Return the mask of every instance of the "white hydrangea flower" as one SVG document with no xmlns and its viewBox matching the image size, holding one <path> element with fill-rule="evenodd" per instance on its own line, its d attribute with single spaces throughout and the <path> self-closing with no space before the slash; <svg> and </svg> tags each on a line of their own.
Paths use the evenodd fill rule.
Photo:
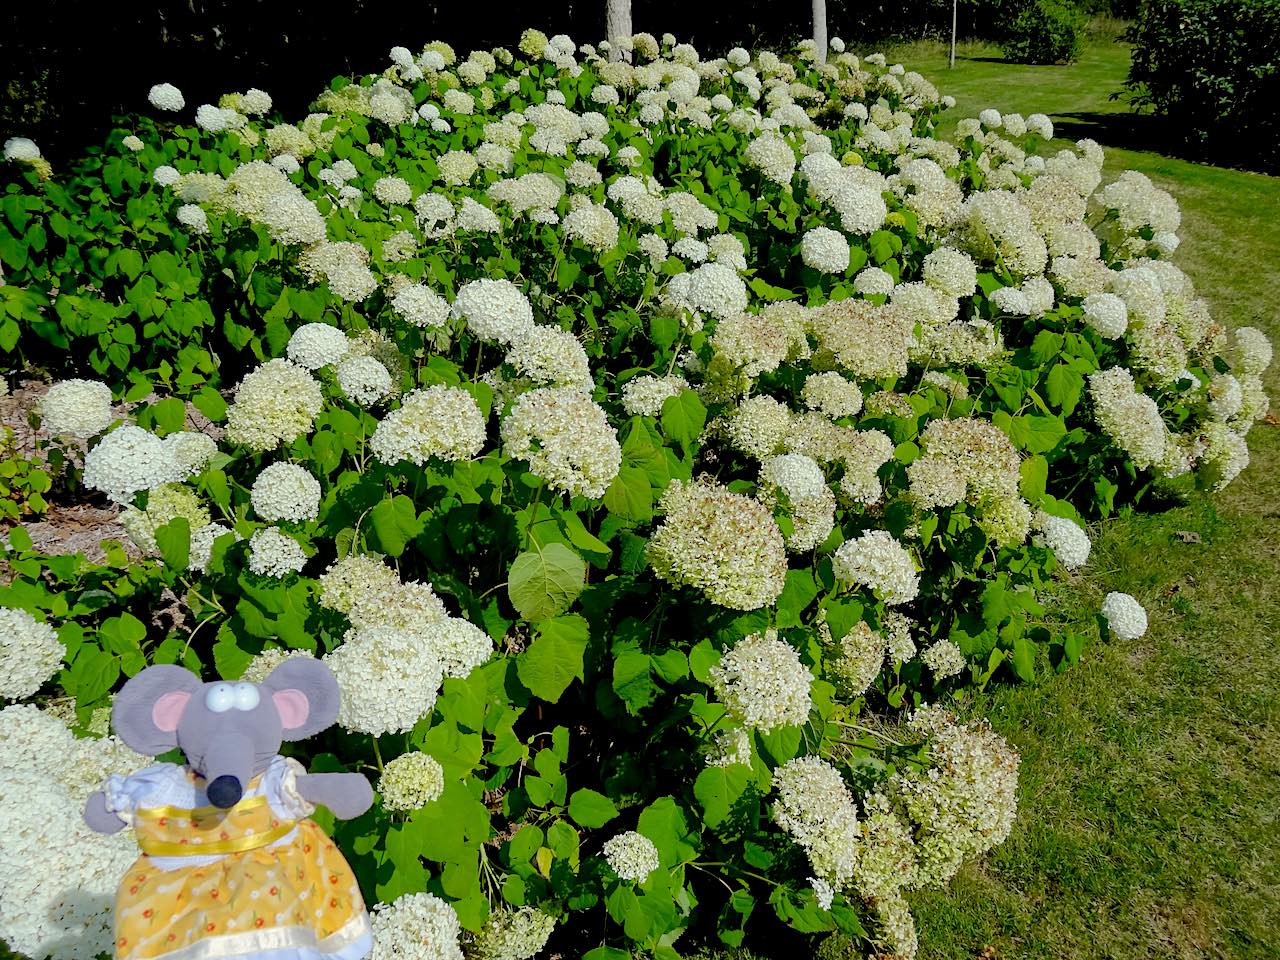
<svg viewBox="0 0 1280 960">
<path fill-rule="evenodd" d="M 710 601 L 731 609 L 753 610 L 774 602 L 783 590 L 787 566 L 784 538 L 769 510 L 759 502 L 709 482 L 686 483 L 673 480 L 661 498 L 659 509 L 666 516 L 649 541 L 646 556 L 656 575 L 669 583 L 690 586 L 702 592 Z"/>
<path fill-rule="evenodd" d="M 0 698 L 11 700 L 23 699 L 32 696 L 58 671 L 66 652 L 54 629 L 22 609 L 0 607 Z"/>
<path fill-rule="evenodd" d="M 444 771 L 437 760 L 425 753 L 413 752 L 404 754 L 386 763 L 377 785 L 383 808 L 389 811 L 415 811 L 439 799 L 444 789 Z"/>
<path fill-rule="evenodd" d="M 295 464 L 285 463 L 273 463 L 260 472 L 251 489 L 251 505 L 260 518 L 268 522 L 313 520 L 317 518 L 321 493 L 320 484 L 309 471 Z"/>
<path fill-rule="evenodd" d="M 166 164 L 156 167 L 152 174 L 152 178 L 154 182 L 161 186 L 170 186 L 177 182 L 181 175 L 176 168 Z"/>
<path fill-rule="evenodd" d="M 1074 570 L 1084 565 L 1092 551 L 1088 535 L 1080 526 L 1070 519 L 1040 513 L 1036 518 L 1035 525 L 1040 533 L 1039 540 L 1051 550 L 1060 563 L 1068 570 Z"/>
<path fill-rule="evenodd" d="M 993 732 L 986 720 L 959 725 L 950 712 L 937 706 L 921 706 L 908 724 L 912 731 L 929 737 L 930 766 L 922 770 L 905 770 L 893 776 L 887 784 L 886 794 L 897 797 L 911 823 L 915 840 L 914 886 L 920 887 L 939 886 L 949 881 L 964 861 L 985 852 L 1008 838 L 1017 811 L 1018 755 L 1003 738 Z"/>
<path fill-rule="evenodd" d="M 34 141 L 24 137 L 13 137 L 5 141 L 3 150 L 5 160 L 30 163 L 40 159 L 42 153 Z"/>
<path fill-rule="evenodd" d="M 512 344 L 505 357 L 505 362 L 511 365 L 519 375 L 541 385 L 566 386 L 589 392 L 594 385 L 586 352 L 582 345 L 571 332 L 549 325 L 539 325 L 532 328 Z"/>
<path fill-rule="evenodd" d="M 336 371 L 337 382 L 344 394 L 356 403 L 365 406 L 371 405 L 386 397 L 392 391 L 393 385 L 391 374 L 383 363 L 371 356 L 356 356 L 341 360 Z"/>
<path fill-rule="evenodd" d="M 760 171 L 763 176 L 779 185 L 789 185 L 794 174 L 797 164 L 794 150 L 787 142 L 775 133 L 766 132 L 749 143 L 742 156 L 744 162 L 747 166 Z"/>
<path fill-rule="evenodd" d="M 1104 599 L 1101 608 L 1101 612 L 1111 633 L 1121 640 L 1135 640 L 1141 638 L 1146 632 L 1148 625 L 1147 613 L 1140 603 L 1130 594 L 1119 592 L 1110 592 Z"/>
<path fill-rule="evenodd" d="M 389 176 L 383 177 L 376 181 L 373 190 L 374 196 L 381 202 L 385 204 L 409 204 L 413 198 L 412 188 L 406 181 L 399 177 Z"/>
<path fill-rule="evenodd" d="M 208 217 L 204 209 L 195 204 L 183 204 L 178 209 L 176 215 L 178 222 L 195 234 L 206 234 L 209 229 Z"/>
<path fill-rule="evenodd" d="M 121 143 L 125 148 L 132 152 L 139 152 L 145 148 L 144 142 L 135 135 L 130 134 L 121 139 Z"/>
<path fill-rule="evenodd" d="M 588 204 L 571 211 L 563 220 L 563 229 L 566 237 L 579 242 L 598 253 L 603 254 L 617 246 L 619 231 L 618 220 L 604 205 Z"/>
<path fill-rule="evenodd" d="M 855 416 L 862 410 L 864 398 L 860 388 L 837 371 L 808 374 L 801 392 L 801 397 L 806 406 L 833 418 Z"/>
<path fill-rule="evenodd" d="M 341 693 L 338 723 L 347 730 L 377 736 L 385 733 L 406 732 L 433 709 L 443 677 L 441 664 L 432 651 L 411 635 L 386 627 L 348 630 L 341 644 L 324 658 L 338 682 Z"/>
<path fill-rule="evenodd" d="M 833 571 L 837 578 L 877 590 L 886 604 L 897 605 L 912 601 L 918 593 L 920 581 L 911 554 L 886 530 L 870 530 L 840 545 L 832 559 Z"/>
<path fill-rule="evenodd" d="M 1128 324 L 1128 310 L 1124 300 L 1112 293 L 1100 292 L 1087 295 L 1082 302 L 1085 323 L 1105 339 L 1117 339 L 1125 334 Z"/>
<path fill-rule="evenodd" d="M 611 838 L 603 844 L 602 853 L 609 865 L 621 879 L 643 883 L 651 873 L 660 868 L 660 858 L 656 845 L 647 837 L 637 831 L 627 831 Z"/>
<path fill-rule="evenodd" d="M 459 388 L 436 385 L 424 390 L 415 390 L 404 397 L 399 408 L 390 412 L 378 425 L 370 442 L 370 450 L 379 461 L 392 465 L 407 460 L 421 467 L 432 457 L 448 460 L 463 460 L 476 456 L 483 446 L 486 434 L 484 416 L 469 392 Z"/>
<path fill-rule="evenodd" d="M 507 279 L 485 279 L 469 281 L 460 288 L 452 306 L 453 315 L 464 319 L 470 331 L 478 338 L 509 344 L 533 327 L 534 322 L 531 304 L 522 291 Z"/>
<path fill-rule="evenodd" d="M 188 565 L 188 570 L 201 574 L 207 573 L 211 562 L 214 543 L 223 535 L 232 534 L 238 542 L 242 537 L 222 524 L 209 523 L 191 532 Z"/>
<path fill-rule="evenodd" d="M 555 918 L 532 907 L 525 906 L 515 910 L 499 907 L 491 912 L 482 929 L 474 938 L 471 945 L 475 956 L 484 960 L 530 960 L 541 953 L 556 925 Z"/>
<path fill-rule="evenodd" d="M 88 439 L 109 427 L 113 420 L 111 390 L 106 384 L 96 381 L 80 379 L 71 379 L 54 384 L 40 401 L 39 408 L 42 429 L 53 435 L 70 436 L 79 439 Z"/>
<path fill-rule="evenodd" d="M 501 423 L 500 430 L 506 454 L 528 462 L 530 472 L 557 490 L 594 499 L 601 498 L 621 467 L 621 447 L 604 411 L 586 394 L 576 387 L 547 387 L 533 390 L 521 395 Z"/>
<path fill-rule="evenodd" d="M 372 960 L 465 960 L 459 944 L 461 927 L 454 909 L 450 904 L 429 893 L 405 894 L 390 904 L 377 904 L 371 912 L 373 939 Z"/>
<path fill-rule="evenodd" d="M 394 310 L 408 322 L 419 327 L 437 327 L 443 325 L 448 319 L 451 310 L 448 302 L 428 287 L 421 284 L 410 284 L 403 287 L 392 299 L 391 303 Z"/>
<path fill-rule="evenodd" d="M 300 572 L 306 561 L 306 556 L 300 544 L 290 536 L 274 527 L 257 530 L 250 538 L 250 552 L 248 566 L 253 573 L 273 578 L 282 578 L 291 573 Z"/>
<path fill-rule="evenodd" d="M 688 387 L 687 381 L 678 376 L 659 377 L 648 375 L 643 375 L 626 382 L 622 388 L 622 407 L 631 416 L 659 416 L 666 399 L 679 394 Z"/>
<path fill-rule="evenodd" d="M 967 664 L 964 654 L 956 644 L 947 639 L 940 639 L 925 649 L 920 655 L 921 660 L 933 673 L 936 681 L 940 681 L 962 673 Z"/>
<path fill-rule="evenodd" d="M 774 771 L 773 787 L 778 791 L 771 817 L 806 853 L 816 875 L 837 887 L 843 887 L 851 877 L 860 833 L 856 804 L 838 769 L 817 756 L 804 756 L 789 761 Z"/>
<path fill-rule="evenodd" d="M 350 348 L 349 342 L 345 333 L 336 327 L 326 323 L 315 322 L 302 325 L 292 335 L 285 350 L 288 359 L 302 367 L 314 371 L 337 363 L 346 356 Z"/>
<path fill-rule="evenodd" d="M 854 289 L 865 296 L 880 295 L 892 295 L 896 283 L 891 275 L 879 267 L 866 267 L 857 274 L 854 279 Z"/>
<path fill-rule="evenodd" d="M 964 298 L 973 294 L 977 286 L 977 269 L 973 259 L 963 252 L 948 248 L 937 248 L 925 257 L 923 268 L 924 281 L 948 297 Z"/>
<path fill-rule="evenodd" d="M 850 247 L 848 242 L 840 232 L 823 227 L 808 230 L 801 239 L 801 256 L 804 263 L 808 266 L 823 273 L 842 274 L 848 269 L 850 261 Z"/>
<path fill-rule="evenodd" d="M 767 733 L 780 726 L 797 726 L 806 722 L 812 705 L 810 694 L 813 677 L 791 645 L 778 638 L 776 631 L 770 630 L 763 634 L 753 634 L 737 642 L 709 672 L 712 689 L 734 717 L 744 726 Z"/>
<path fill-rule="evenodd" d="M 209 513 L 194 490 L 174 484 L 166 484 L 150 490 L 145 511 L 126 506 L 120 517 L 121 524 L 132 541 L 146 554 L 155 554 L 160 551 L 154 535 L 159 528 L 180 517 L 188 521 L 189 534 L 193 535 L 210 522 Z"/>
<path fill-rule="evenodd" d="M 725 319 L 745 311 L 748 301 L 747 290 L 742 280 L 734 269 L 722 263 L 704 263 L 692 271 L 671 277 L 666 294 L 671 303 L 692 313 L 704 312 L 716 318 Z"/>
<path fill-rule="evenodd" d="M 185 108 L 185 98 L 177 87 L 168 83 L 161 83 L 151 87 L 148 96 L 149 103 L 158 109 L 176 112 Z"/>
<path fill-rule="evenodd" d="M 109 499 L 122 504 L 130 503 L 138 492 L 183 479 L 184 475 L 174 461 L 171 450 L 161 438 L 133 424 L 124 424 L 103 437 L 86 455 L 83 481 L 86 486 L 106 494 Z"/>
<path fill-rule="evenodd" d="M 316 416 L 324 404 L 319 384 L 306 369 L 283 358 L 275 358 L 248 373 L 236 389 L 232 403 L 228 409 L 226 435 L 228 440 L 260 452 L 274 449 L 282 443 L 289 443 L 311 430 Z"/>
<path fill-rule="evenodd" d="M 87 960 L 112 951 L 115 939 L 112 930 L 114 891 L 137 857 L 136 841 L 127 829 L 110 836 L 93 833 L 83 824 L 82 809 L 91 790 L 110 774 L 126 775 L 151 762 L 125 749 L 115 738 L 76 739 L 59 718 L 29 705 L 16 705 L 0 710 L 0 832 L 0 875 L 4 880 L 5 897 L 0 907 L 0 928 L 7 946 L 19 954 L 65 960 Z"/>
</svg>

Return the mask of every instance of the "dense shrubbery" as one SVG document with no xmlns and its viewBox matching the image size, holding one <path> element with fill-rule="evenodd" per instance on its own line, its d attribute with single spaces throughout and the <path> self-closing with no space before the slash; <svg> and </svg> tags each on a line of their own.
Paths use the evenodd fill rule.
<svg viewBox="0 0 1280 960">
<path fill-rule="evenodd" d="M 1280 4 L 1272 0 L 1154 0 L 1142 4 L 1135 22 L 1123 38 L 1134 46 L 1127 85 L 1131 102 L 1167 117 L 1171 132 L 1202 155 L 1224 163 L 1280 172 Z"/>
<path fill-rule="evenodd" d="M 1061 0 L 1032 0 L 1019 7 L 1000 42 L 1001 48 L 1007 57 L 1015 62 L 1039 64 L 1056 64 L 1069 62 L 1077 56 L 1084 39 L 1087 17 L 1075 4 Z"/>
<path fill-rule="evenodd" d="M 1090 554 L 1083 524 L 1162 487 L 1222 486 L 1248 462 L 1244 435 L 1267 408 L 1260 381 L 1271 347 L 1255 330 L 1224 331 L 1166 255 L 1177 246 L 1178 206 L 1139 174 L 1101 187 L 1102 150 L 1090 140 L 1042 159 L 1049 119 L 986 111 L 946 143 L 931 135 L 945 99 L 919 74 L 841 52 L 826 66 L 737 49 L 714 61 L 671 39 L 634 38 L 634 67 L 529 31 L 515 53 L 396 48 L 383 75 L 335 81 L 300 123 L 272 122 L 270 97 L 255 89 L 198 107 L 195 126 L 139 120 L 64 176 L 24 141 L 6 145 L 22 175 L 3 195 L 0 349 L 29 364 L 57 354 L 65 377 L 39 408 L 44 449 L 66 453 L 58 492 L 95 491 L 124 507 L 123 524 L 148 561 L 100 566 L 38 557 L 21 527 L 8 534 L 4 661 L 0 697 L 40 702 L 4 710 L 2 766 L 27 785 L 38 757 L 63 841 L 0 832 L 0 880 L 25 886 L 0 931 L 19 950 L 82 957 L 103 947 L 102 907 L 129 839 L 73 837 L 70 811 L 93 775 L 135 762 L 109 740 L 69 741 L 62 720 L 99 735 L 113 688 L 151 662 L 181 662 L 208 676 L 257 679 L 285 655 L 326 656 L 344 690 L 340 729 L 300 746 L 310 768 L 381 770 L 374 810 L 332 828 L 377 912 L 380 959 L 398 937 L 422 957 L 469 955 L 530 957 L 541 945 L 593 959 L 678 955 L 673 944 L 715 935 L 733 945 L 778 919 L 805 935 L 837 929 L 891 956 L 912 956 L 916 939 L 903 891 L 938 883 L 1006 836 L 1015 810 L 1016 755 L 982 723 L 959 724 L 940 704 L 961 688 L 1074 662 L 1087 638 L 1053 631 L 1036 591 Z M 1116 593 L 1100 611 L 1117 637 L 1141 636 L 1146 612 Z M 0 789 L 0 818 L 26 814 L 27 796 Z M 152 104 L 189 115 L 179 91 L 158 86 Z M 118 424 L 111 400 L 133 407 Z"/>
</svg>

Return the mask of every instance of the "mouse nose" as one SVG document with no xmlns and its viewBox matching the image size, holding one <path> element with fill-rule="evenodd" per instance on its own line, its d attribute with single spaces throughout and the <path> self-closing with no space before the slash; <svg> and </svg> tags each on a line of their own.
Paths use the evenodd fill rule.
<svg viewBox="0 0 1280 960">
<path fill-rule="evenodd" d="M 229 775 L 221 775 L 208 784 L 206 793 L 211 804 L 216 807 L 224 809 L 232 807 L 242 798 L 243 790 L 240 782 L 236 777 Z"/>
</svg>

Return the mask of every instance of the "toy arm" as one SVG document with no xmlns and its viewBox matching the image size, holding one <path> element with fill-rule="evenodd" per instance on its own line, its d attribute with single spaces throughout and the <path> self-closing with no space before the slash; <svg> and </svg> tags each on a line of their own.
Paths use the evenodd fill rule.
<svg viewBox="0 0 1280 960">
<path fill-rule="evenodd" d="M 116 813 L 108 809 L 106 796 L 103 791 L 96 791 L 90 795 L 84 809 L 83 818 L 86 824 L 96 832 L 104 834 L 114 834 L 123 828 L 127 824 Z"/>
<path fill-rule="evenodd" d="M 357 773 L 321 773 L 317 774 L 299 774 L 296 779 L 296 790 L 306 801 L 327 806 L 338 819 L 352 819 L 362 814 L 373 804 L 373 790 L 366 777 Z"/>
</svg>

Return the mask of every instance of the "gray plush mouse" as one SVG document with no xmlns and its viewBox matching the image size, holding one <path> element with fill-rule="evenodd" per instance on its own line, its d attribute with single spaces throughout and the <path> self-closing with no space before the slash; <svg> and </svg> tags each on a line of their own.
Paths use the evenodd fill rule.
<svg viewBox="0 0 1280 960">
<path fill-rule="evenodd" d="M 112 720 L 119 737 L 136 752 L 155 756 L 178 746 L 185 753 L 189 765 L 158 764 L 126 777 L 114 776 L 88 799 L 83 818 L 94 831 L 111 834 L 131 824 L 143 853 L 119 886 L 116 903 L 116 957 L 120 960 L 176 960 L 185 956 L 256 957 L 278 960 L 361 960 L 372 948 L 369 920 L 358 885 L 342 853 L 308 816 L 321 803 L 342 819 L 359 816 L 373 803 L 372 787 L 363 775 L 351 773 L 307 774 L 300 764 L 277 754 L 282 740 L 300 740 L 332 725 L 338 713 L 339 688 L 328 667 L 316 659 L 287 659 L 261 683 L 204 682 L 184 668 L 168 665 L 149 666 L 129 681 L 116 697 Z"/>
</svg>

